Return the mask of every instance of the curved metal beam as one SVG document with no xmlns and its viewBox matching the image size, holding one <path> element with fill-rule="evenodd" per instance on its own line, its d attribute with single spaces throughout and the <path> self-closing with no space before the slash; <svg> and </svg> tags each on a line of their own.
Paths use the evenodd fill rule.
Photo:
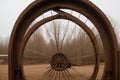
<svg viewBox="0 0 120 80">
<path fill-rule="evenodd" d="M 19 67 L 19 63 L 18 58 L 19 58 L 18 53 L 20 51 L 20 47 L 25 34 L 28 28 L 32 21 L 33 21 L 39 16 L 45 12 L 54 9 L 59 8 L 75 10 L 76 11 L 83 14 L 85 16 L 95 25 L 100 34 L 101 38 L 103 42 L 105 52 L 106 62 L 104 72 L 103 80 L 107 80 L 110 79 L 115 80 L 119 80 L 120 78 L 120 68 L 119 70 L 120 62 L 119 64 L 120 59 L 119 55 L 117 42 L 114 31 L 109 21 L 102 11 L 93 4 L 87 0 L 45 0 L 39 1 L 41 0 L 36 0 L 36 1 L 29 5 L 23 12 L 19 17 L 14 26 L 11 37 L 9 47 L 9 76 L 10 80 L 25 80 L 21 78 L 21 73 L 19 73 L 20 71 Z"/>
<path fill-rule="evenodd" d="M 93 31 L 89 29 L 86 24 L 81 21 L 75 17 L 69 14 L 59 10 L 55 12 L 57 12 L 60 14 L 53 16 L 52 16 L 44 19 L 38 22 L 32 27 L 30 28 L 24 37 L 23 42 L 22 40 L 22 44 L 20 48 L 19 59 L 19 63 L 22 63 L 21 60 L 23 56 L 22 57 L 24 49 L 26 44 L 30 37 L 34 32 L 35 30 L 39 28 L 39 27 L 47 22 L 48 22 L 55 19 L 67 19 L 72 21 L 80 26 L 87 34 L 89 36 L 92 43 L 95 51 L 95 57 L 96 55 L 95 59 L 96 59 L 95 63 L 96 61 L 94 71 L 92 76 L 90 80 L 94 80 L 96 77 L 98 72 L 99 66 L 99 62 L 98 58 L 99 54 L 99 48 L 96 38 L 95 40 L 95 36 L 93 32 L 91 32 Z M 21 67 L 22 64 L 18 65 L 20 66 L 19 70 Z"/>
</svg>

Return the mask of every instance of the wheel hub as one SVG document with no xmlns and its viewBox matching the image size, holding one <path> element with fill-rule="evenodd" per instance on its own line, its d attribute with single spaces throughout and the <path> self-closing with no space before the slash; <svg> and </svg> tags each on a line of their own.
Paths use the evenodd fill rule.
<svg viewBox="0 0 120 80">
<path fill-rule="evenodd" d="M 54 55 L 51 60 L 51 66 L 54 70 L 58 71 L 62 71 L 66 69 L 71 67 L 71 64 L 68 60 L 66 56 L 62 53 L 58 53 Z"/>
</svg>

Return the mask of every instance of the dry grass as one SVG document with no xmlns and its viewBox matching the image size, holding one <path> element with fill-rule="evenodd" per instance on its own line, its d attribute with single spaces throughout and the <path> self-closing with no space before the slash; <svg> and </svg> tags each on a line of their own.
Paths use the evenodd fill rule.
<svg viewBox="0 0 120 80">
<path fill-rule="evenodd" d="M 40 80 L 43 75 L 43 73 L 44 73 L 49 69 L 47 68 L 51 65 L 45 64 L 43 65 L 26 65 L 24 66 L 25 74 L 27 80 Z M 93 70 L 93 65 L 89 65 L 89 66 L 74 67 L 73 66 L 74 70 L 70 69 L 71 74 L 74 78 L 75 76 L 77 80 L 78 78 L 84 80 L 89 80 L 85 78 L 90 78 L 91 75 Z M 8 69 L 7 65 L 0 65 L 0 80 L 8 80 L 8 70 L 7 67 Z M 103 63 L 100 68 L 100 70 L 96 80 L 100 80 L 101 77 L 103 72 L 103 66 L 104 68 Z M 81 77 L 78 77 L 78 75 L 81 75 Z M 46 79 L 46 80 L 50 80 L 48 79 L 50 78 Z M 73 71 L 75 70 L 78 72 Z M 52 73 L 51 76 L 53 76 Z M 62 78 L 62 75 L 61 76 Z"/>
<path fill-rule="evenodd" d="M 8 80 L 8 66 L 6 65 L 0 65 L 0 80 Z"/>
</svg>

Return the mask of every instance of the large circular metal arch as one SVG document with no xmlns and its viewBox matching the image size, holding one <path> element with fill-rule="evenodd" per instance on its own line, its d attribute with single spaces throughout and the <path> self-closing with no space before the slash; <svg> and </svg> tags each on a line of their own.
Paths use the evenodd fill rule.
<svg viewBox="0 0 120 80">
<path fill-rule="evenodd" d="M 51 0 L 43 0 L 41 1 L 37 0 L 28 6 L 19 17 L 15 25 L 11 36 L 9 48 L 9 79 L 12 80 L 23 80 L 20 74 L 19 73 L 21 69 L 19 67 L 18 55 L 19 49 L 21 45 L 21 43 L 24 37 L 25 33 L 27 30 L 31 22 L 43 13 L 49 10 L 59 8 L 57 9 L 62 8 L 71 9 L 79 12 L 80 13 L 84 14 L 87 18 L 91 20 L 92 22 L 96 27 L 99 32 L 104 45 L 102 46 L 104 46 L 106 61 L 104 73 L 103 80 L 107 80 L 109 79 L 114 80 L 118 80 L 120 79 L 119 75 L 120 77 L 119 71 L 120 73 L 119 66 L 119 57 L 117 41 L 115 35 L 114 31 L 110 23 L 106 17 L 99 8 L 98 8 L 93 4 L 90 2 L 86 0 Z"/>
<path fill-rule="evenodd" d="M 95 52 L 95 57 L 96 55 L 95 60 L 95 65 L 93 73 L 90 79 L 91 80 L 95 80 L 96 77 L 98 72 L 99 66 L 99 57 L 98 59 L 99 53 L 99 48 L 96 38 L 95 40 L 95 36 L 93 32 L 91 32 L 93 31 L 89 29 L 86 24 L 81 21 L 75 17 L 69 14 L 62 11 L 57 10 L 59 11 L 57 12 L 61 12 L 60 13 L 54 16 L 49 17 L 42 20 L 38 22 L 31 28 L 30 28 L 24 37 L 24 38 L 21 45 L 20 50 L 18 51 L 21 51 L 17 53 L 19 54 L 18 60 L 20 61 L 17 61 L 21 63 L 19 63 L 20 65 L 20 69 L 22 69 L 21 67 L 23 66 L 21 66 L 22 64 L 21 65 L 22 61 L 21 62 L 23 55 L 22 57 L 24 49 L 27 42 L 34 31 L 39 28 L 39 27 L 47 22 L 48 22 L 55 19 L 67 19 L 72 21 L 79 25 L 88 35 L 89 36 L 94 48 Z M 24 70 L 21 70 L 22 72 L 19 72 L 23 74 L 23 71 Z"/>
</svg>

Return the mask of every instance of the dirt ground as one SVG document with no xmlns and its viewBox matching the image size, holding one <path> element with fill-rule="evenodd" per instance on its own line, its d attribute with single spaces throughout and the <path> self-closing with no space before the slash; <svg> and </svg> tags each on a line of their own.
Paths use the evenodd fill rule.
<svg viewBox="0 0 120 80">
<path fill-rule="evenodd" d="M 73 67 L 68 69 L 68 73 L 67 71 L 61 72 L 63 71 L 59 72 L 55 71 L 50 71 L 49 74 L 44 74 L 50 69 L 49 66 L 51 65 L 46 64 L 42 65 L 38 64 L 40 65 L 24 65 L 24 69 L 25 75 L 27 80 L 44 80 L 42 79 L 46 80 L 76 80 L 74 79 L 83 80 L 89 80 L 90 76 L 91 77 L 93 70 L 94 66 L 93 65 L 85 66 L 79 66 L 81 67 L 77 66 L 73 66 Z M 8 66 L 6 65 L 0 65 L 0 80 L 8 80 Z M 100 80 L 101 79 L 104 67 L 103 64 L 101 64 L 98 75 L 96 80 Z M 60 76 L 60 79 L 59 78 Z"/>
</svg>

